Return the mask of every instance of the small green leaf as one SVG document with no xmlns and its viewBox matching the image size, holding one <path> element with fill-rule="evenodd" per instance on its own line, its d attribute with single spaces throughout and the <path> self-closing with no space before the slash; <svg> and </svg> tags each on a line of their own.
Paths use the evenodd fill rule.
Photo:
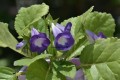
<svg viewBox="0 0 120 80">
<path fill-rule="evenodd" d="M 9 31 L 8 28 L 8 24 L 0 22 L 0 28 L 1 26 L 0 33 L 0 46 L 4 47 L 8 47 L 14 50 L 17 50 L 15 48 L 17 43 L 19 43 L 17 41 L 12 35 Z"/>
<path fill-rule="evenodd" d="M 72 59 L 72 58 L 80 55 L 82 51 L 85 47 L 84 45 L 80 47 L 79 47 L 75 50 L 74 51 L 67 59 L 69 60 Z"/>
<path fill-rule="evenodd" d="M 56 69 L 54 68 L 52 68 L 52 73 L 53 73 L 52 75 L 52 79 L 51 80 L 66 80 L 66 76 L 65 76 Z M 49 80 L 51 79 L 47 79 Z"/>
<path fill-rule="evenodd" d="M 0 67 L 0 80 L 15 80 L 15 74 L 14 76 L 15 71 L 13 69 L 6 67 Z"/>
<path fill-rule="evenodd" d="M 62 75 L 67 76 L 73 78 L 74 78 L 76 73 L 76 69 L 75 65 L 74 65 L 71 63 L 67 61 L 57 61 L 53 63 L 55 64 L 54 65 L 57 71 L 59 71 Z"/>
<path fill-rule="evenodd" d="M 51 15 L 49 13 L 46 18 L 47 25 L 48 23 L 50 27 L 51 25 L 51 23 L 55 23 L 56 24 L 57 23 L 59 18 L 54 20 L 53 19 Z"/>
<path fill-rule="evenodd" d="M 47 24 L 51 25 L 49 24 L 53 23 L 53 19 L 51 15 L 49 13 L 46 18 L 46 19 Z"/>
<path fill-rule="evenodd" d="M 31 64 L 30 65 L 27 70 L 26 75 L 27 79 L 30 80 L 46 80 L 46 78 L 48 75 L 47 74 L 49 70 L 49 66 L 47 62 L 45 60 L 39 59 L 41 60 L 37 60 Z M 50 79 L 49 78 L 49 80 L 50 80 Z"/>
<path fill-rule="evenodd" d="M 42 17 L 41 19 L 36 22 L 33 24 L 34 28 L 35 28 L 40 32 L 46 33 L 48 30 L 48 26 L 46 22 Z"/>
<path fill-rule="evenodd" d="M 17 41 L 9 31 L 8 28 L 8 24 L 0 22 L 0 29 L 1 27 L 0 32 L 0 46 L 3 47 L 8 47 L 16 51 L 16 50 L 15 47 L 16 49 L 16 45 L 18 42 Z"/>
<path fill-rule="evenodd" d="M 26 58 L 18 60 L 14 62 L 14 66 L 26 66 L 24 65 L 28 66 L 32 63 L 36 61 L 37 60 L 46 58 L 52 56 L 51 54 L 42 54 L 40 55 L 39 55 L 31 59 L 30 58 Z M 24 63 L 23 64 L 23 62 L 24 62 Z"/>
<path fill-rule="evenodd" d="M 25 36 L 29 36 L 30 31 L 30 27 L 33 27 L 32 24 L 40 20 L 42 16 L 46 15 L 48 13 L 49 7 L 48 5 L 47 7 L 47 5 L 43 3 L 44 4 L 38 5 L 33 5 L 27 8 L 21 8 L 19 11 L 17 17 L 16 15 L 15 24 L 15 28 L 17 32 L 19 35 L 19 36 L 23 36 L 21 37 Z"/>
<path fill-rule="evenodd" d="M 26 66 L 24 65 L 28 66 L 30 63 L 32 59 L 26 58 L 24 59 L 22 59 L 14 61 L 14 66 Z M 23 64 L 23 62 L 24 62 L 24 63 Z"/>
<path fill-rule="evenodd" d="M 65 53 L 67 57 L 67 60 L 71 60 L 71 59 L 80 55 L 82 51 L 85 47 L 87 45 L 87 41 L 85 37 L 81 39 L 76 43 L 78 44 L 74 44 L 72 48 L 73 49 L 71 49 Z"/>
<path fill-rule="evenodd" d="M 8 28 L 8 24 L 0 22 L 0 28 L 1 26 L 0 33 L 0 47 L 8 47 L 13 50 L 23 55 L 26 55 L 20 50 L 16 50 L 16 45 L 18 42 L 14 37 L 9 31 Z"/>
<path fill-rule="evenodd" d="M 119 55 L 120 49 L 120 39 L 114 38 L 109 38 L 107 39 L 101 39 L 97 40 L 95 44 L 92 44 L 85 47 L 82 52 L 80 56 L 81 66 L 84 70 L 88 80 L 119 80 L 120 78 L 120 70 L 119 72 L 120 66 L 120 53 Z"/>
</svg>

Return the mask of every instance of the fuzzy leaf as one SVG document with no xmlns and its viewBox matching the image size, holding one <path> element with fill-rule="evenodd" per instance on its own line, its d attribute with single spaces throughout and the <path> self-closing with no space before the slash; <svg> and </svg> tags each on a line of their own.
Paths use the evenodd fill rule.
<svg viewBox="0 0 120 80">
<path fill-rule="evenodd" d="M 50 80 L 66 80 L 66 76 L 65 76 L 57 70 L 54 68 L 52 68 L 52 75 L 51 79 L 47 79 Z"/>
<path fill-rule="evenodd" d="M 57 61 L 53 63 L 55 64 L 54 65 L 57 71 L 61 73 L 62 75 L 67 76 L 73 78 L 74 78 L 76 73 L 76 69 L 75 65 L 72 64 L 72 63 L 64 61 Z"/>
<path fill-rule="evenodd" d="M 47 74 L 49 70 L 49 66 L 47 62 L 44 60 L 40 60 L 42 59 L 38 60 L 37 60 L 31 64 L 30 65 L 27 70 L 26 74 L 26 78 L 29 80 L 46 80 L 46 78 L 48 75 Z"/>
<path fill-rule="evenodd" d="M 120 53 L 119 55 L 120 49 L 120 39 L 114 38 L 110 38 L 106 39 L 101 39 L 97 40 L 95 44 L 92 44 L 85 47 L 82 52 L 80 57 L 81 65 L 81 66 L 84 70 L 88 80 L 119 80 L 120 78 L 120 70 L 119 72 L 120 66 Z"/>
<path fill-rule="evenodd" d="M 14 76 L 15 71 L 13 69 L 6 67 L 0 67 L 0 80 L 15 80 L 15 74 Z"/>
<path fill-rule="evenodd" d="M 15 20 L 15 28 L 17 32 L 19 35 L 19 36 L 23 36 L 21 37 L 25 36 L 29 36 L 30 30 L 31 28 L 29 27 L 34 27 L 31 25 L 41 19 L 41 17 L 47 14 L 49 9 L 49 7 L 45 4 L 44 3 L 40 5 L 33 5 L 27 8 L 21 8 L 18 13 Z"/>
<path fill-rule="evenodd" d="M 87 16 L 85 21 L 84 24 L 83 23 L 85 29 L 90 30 L 98 34 L 98 32 L 102 32 L 108 37 L 114 36 L 113 35 L 113 34 L 115 30 L 115 22 L 112 16 L 110 15 L 112 14 L 97 12 L 93 12 L 88 15 L 90 16 Z"/>
<path fill-rule="evenodd" d="M 51 56 L 51 54 L 42 54 L 40 55 L 39 55 L 31 59 L 30 58 L 26 58 L 18 60 L 14 62 L 14 66 L 26 66 L 24 65 L 28 66 L 32 63 L 36 61 L 37 60 L 46 58 Z M 23 62 L 24 62 L 24 63 L 23 64 Z"/>
<path fill-rule="evenodd" d="M 9 31 L 8 28 L 8 24 L 0 22 L 0 29 L 1 27 L 0 32 L 0 46 L 3 47 L 8 47 L 16 51 L 16 50 L 15 47 L 16 49 L 16 45 L 18 42 L 17 41 Z"/>
<path fill-rule="evenodd" d="M 0 32 L 0 47 L 8 47 L 13 50 L 21 54 L 27 56 L 20 50 L 16 50 L 16 45 L 18 42 L 14 37 L 9 31 L 8 28 L 8 24 L 0 22 L 0 29 L 1 27 Z"/>
</svg>

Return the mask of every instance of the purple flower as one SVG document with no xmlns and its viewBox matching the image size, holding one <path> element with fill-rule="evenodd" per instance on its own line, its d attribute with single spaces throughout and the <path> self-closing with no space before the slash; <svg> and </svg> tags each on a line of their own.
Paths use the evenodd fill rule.
<svg viewBox="0 0 120 80">
<path fill-rule="evenodd" d="M 79 67 L 80 66 L 80 62 L 79 58 L 73 58 L 69 61 L 74 64 L 75 64 L 76 67 Z"/>
<path fill-rule="evenodd" d="M 50 41 L 47 37 L 45 33 L 40 33 L 34 28 L 32 28 L 31 32 L 30 45 L 30 50 L 33 52 L 37 52 L 41 53 L 45 51 L 49 45 L 50 43 Z"/>
<path fill-rule="evenodd" d="M 16 45 L 16 49 L 20 49 L 24 47 L 25 46 L 27 42 L 24 40 L 22 41 Z"/>
<path fill-rule="evenodd" d="M 20 73 L 20 75 L 18 75 L 18 80 L 26 80 L 26 75 L 22 75 L 21 73 L 25 73 L 27 69 L 27 66 L 23 66 L 18 73 Z"/>
<path fill-rule="evenodd" d="M 54 44 L 55 44 L 56 49 L 64 51 L 66 51 L 70 49 L 71 49 L 72 45 L 73 47 L 74 41 L 73 37 L 70 32 L 71 30 L 72 25 L 70 21 L 68 24 L 67 22 L 67 25 L 65 27 L 57 23 L 56 26 L 52 23 L 52 26 L 53 34 L 55 38 Z"/>
<path fill-rule="evenodd" d="M 67 77 L 66 76 L 67 80 L 85 80 L 84 74 L 82 69 L 80 69 L 76 71 L 76 75 L 75 75 L 74 79 L 70 78 L 71 77 Z M 80 62 L 79 58 L 73 58 L 69 61 L 72 63 L 77 67 L 81 66 L 80 65 Z"/>
<path fill-rule="evenodd" d="M 97 35 L 94 33 L 88 30 L 86 30 L 86 32 L 88 36 L 89 41 L 92 43 L 96 42 L 94 41 L 100 38 L 106 38 L 106 36 L 101 32 L 97 33 L 99 34 Z"/>
<path fill-rule="evenodd" d="M 26 80 L 26 75 L 19 75 L 18 78 L 18 80 Z"/>
</svg>

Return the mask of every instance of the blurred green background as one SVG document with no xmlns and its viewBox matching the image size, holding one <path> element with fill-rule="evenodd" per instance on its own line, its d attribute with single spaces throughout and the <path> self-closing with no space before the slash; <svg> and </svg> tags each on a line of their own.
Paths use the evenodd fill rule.
<svg viewBox="0 0 120 80">
<path fill-rule="evenodd" d="M 12 34 L 17 38 L 18 35 L 17 34 L 14 29 L 14 23 L 15 17 L 17 13 L 20 8 L 20 7 L 24 6 L 25 7 L 29 6 L 33 4 L 39 4 L 43 2 L 50 6 L 50 12 L 54 19 L 59 18 L 59 22 L 63 21 L 65 19 L 76 16 L 81 15 L 83 13 L 92 6 L 94 6 L 94 11 L 97 11 L 111 13 L 115 20 L 116 24 L 116 30 L 114 34 L 114 36 L 120 37 L 120 0 L 1 0 L 0 3 L 0 21 L 3 22 L 8 23 L 9 25 L 9 29 Z M 8 48 L 0 48 L 0 66 L 6 66 L 13 67 L 13 61 L 14 61 L 23 57 L 22 55 L 18 54 L 12 50 Z M 22 40 L 17 40 L 20 41 Z"/>
</svg>

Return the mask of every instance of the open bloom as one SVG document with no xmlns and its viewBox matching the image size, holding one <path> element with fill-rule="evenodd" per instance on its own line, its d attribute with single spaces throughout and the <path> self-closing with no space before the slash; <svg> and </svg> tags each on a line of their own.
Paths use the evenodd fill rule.
<svg viewBox="0 0 120 80">
<path fill-rule="evenodd" d="M 24 40 L 22 41 L 16 45 L 16 49 L 20 49 L 24 47 L 26 45 L 26 41 Z"/>
<path fill-rule="evenodd" d="M 70 21 L 68 24 L 67 22 L 67 25 L 65 27 L 57 23 L 56 26 L 52 23 L 52 28 L 55 39 L 54 43 L 56 48 L 56 49 L 64 51 L 66 51 L 70 49 L 71 49 L 72 45 L 73 47 L 74 41 L 73 37 L 70 32 L 72 25 Z"/>
<path fill-rule="evenodd" d="M 99 34 L 97 35 L 94 33 L 88 30 L 86 30 L 86 32 L 88 36 L 89 41 L 92 43 L 96 42 L 94 41 L 100 38 L 106 38 L 106 36 L 101 32 L 97 33 Z"/>
<path fill-rule="evenodd" d="M 40 33 L 34 28 L 32 28 L 31 32 L 30 45 L 30 50 L 33 52 L 37 52 L 41 53 L 46 50 L 50 43 L 50 41 L 47 37 L 45 33 Z"/>
</svg>

